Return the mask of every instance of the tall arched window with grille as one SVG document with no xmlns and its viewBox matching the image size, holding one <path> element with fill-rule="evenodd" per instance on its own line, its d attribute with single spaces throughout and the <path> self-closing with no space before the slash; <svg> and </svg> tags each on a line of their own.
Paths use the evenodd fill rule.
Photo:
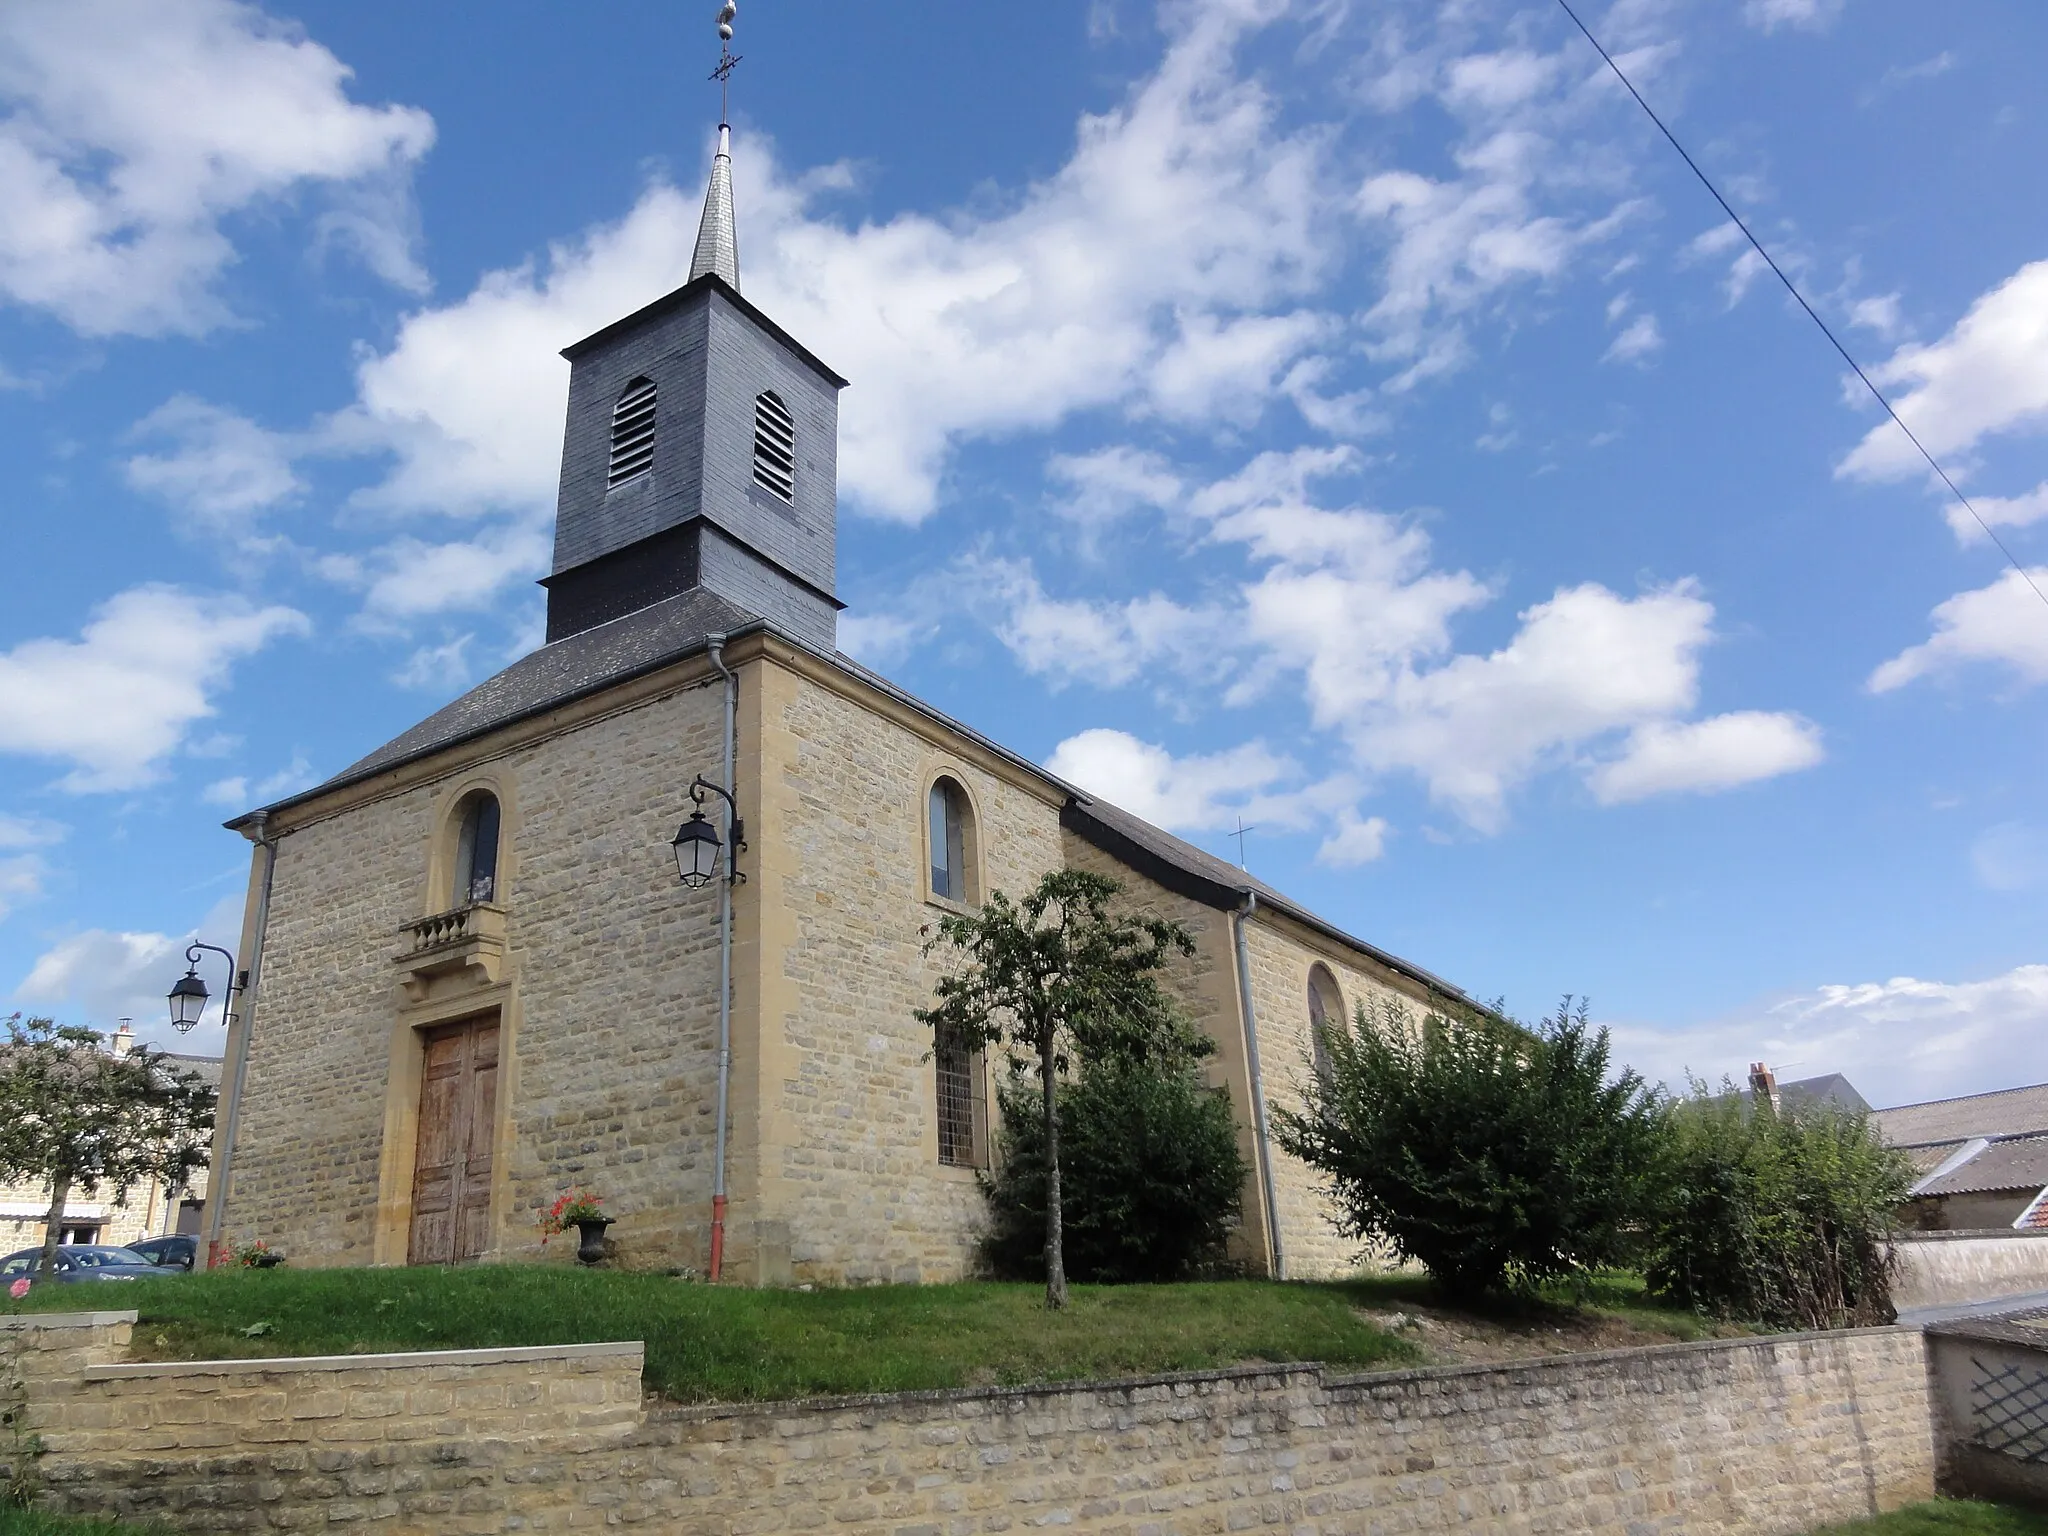
<svg viewBox="0 0 2048 1536">
<path fill-rule="evenodd" d="M 769 390 L 756 398 L 753 461 L 754 482 L 784 502 L 793 502 L 795 457 L 794 450 L 795 424 L 792 415 L 778 395 Z"/>
<path fill-rule="evenodd" d="M 973 887 L 972 859 L 974 831 L 971 808 L 965 790 L 951 777 L 941 777 L 932 784 L 928 799 L 929 888 L 931 895 L 944 901 L 969 905 L 979 898 Z"/>
<path fill-rule="evenodd" d="M 608 490 L 639 477 L 651 469 L 654 449 L 656 414 L 656 385 L 647 377 L 638 377 L 627 384 L 614 407 L 607 484 Z"/>
<path fill-rule="evenodd" d="M 463 800 L 453 864 L 452 906 L 463 906 L 476 902 L 491 902 L 496 899 L 500 827 L 500 806 L 496 796 L 481 790 Z"/>
<path fill-rule="evenodd" d="M 1310 971 L 1308 993 L 1311 1050 L 1314 1069 L 1319 1077 L 1328 1076 L 1330 1057 L 1327 1035 L 1333 1025 L 1341 1025 L 1344 1017 L 1342 998 L 1335 979 L 1327 967 L 1317 963 Z"/>
</svg>

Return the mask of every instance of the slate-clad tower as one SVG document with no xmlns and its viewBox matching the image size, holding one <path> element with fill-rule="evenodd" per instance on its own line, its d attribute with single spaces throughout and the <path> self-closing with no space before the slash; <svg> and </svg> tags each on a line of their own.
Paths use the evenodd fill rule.
<svg viewBox="0 0 2048 1536">
<path fill-rule="evenodd" d="M 689 283 L 564 350 L 572 366 L 552 574 L 542 581 L 548 592 L 547 639 L 558 641 L 696 588 L 714 595 L 829 653 L 836 648 L 835 546 L 837 393 L 846 382 L 740 295 L 730 176 L 729 130 L 723 126 Z"/>
</svg>

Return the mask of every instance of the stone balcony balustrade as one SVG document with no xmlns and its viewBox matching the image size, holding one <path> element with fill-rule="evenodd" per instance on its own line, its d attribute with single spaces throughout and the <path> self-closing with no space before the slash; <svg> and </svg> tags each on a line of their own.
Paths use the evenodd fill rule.
<svg viewBox="0 0 2048 1536">
<path fill-rule="evenodd" d="M 393 959 L 409 1001 L 424 1002 L 440 980 L 458 980 L 474 986 L 494 985 L 500 978 L 506 942 L 506 909 L 493 903 L 477 901 L 411 921 L 399 930 L 399 948 Z"/>
</svg>

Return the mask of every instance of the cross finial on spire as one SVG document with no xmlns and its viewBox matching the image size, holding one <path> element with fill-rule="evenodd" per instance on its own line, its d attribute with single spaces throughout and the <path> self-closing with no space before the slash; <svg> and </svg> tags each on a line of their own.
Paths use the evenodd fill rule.
<svg viewBox="0 0 2048 1536">
<path fill-rule="evenodd" d="M 729 109 L 729 77 L 741 58 L 731 52 L 736 0 L 725 0 L 718 14 L 718 31 L 721 42 L 720 63 L 710 78 L 721 84 L 722 111 L 717 152 L 712 169 L 689 276 L 691 280 L 713 272 L 738 291 L 739 271 L 731 176 Z"/>
</svg>

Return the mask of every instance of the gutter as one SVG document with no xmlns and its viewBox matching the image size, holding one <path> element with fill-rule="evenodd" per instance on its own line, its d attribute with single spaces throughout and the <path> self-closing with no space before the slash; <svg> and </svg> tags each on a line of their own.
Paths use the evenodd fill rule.
<svg viewBox="0 0 2048 1536">
<path fill-rule="evenodd" d="M 243 830 L 263 853 L 263 869 L 259 886 L 253 937 L 247 966 L 239 969 L 242 1009 L 238 1020 L 229 1020 L 231 1028 L 239 1023 L 239 1041 L 231 1038 L 228 1046 L 236 1055 L 226 1103 L 220 1166 L 210 1174 L 206 1201 L 207 1213 L 205 1253 L 208 1268 L 221 1235 L 232 1176 L 234 1151 L 259 991 L 262 960 L 278 842 L 267 836 L 268 812 L 260 810 L 249 817 Z M 223 1007 L 232 1004 L 232 992 Z"/>
<path fill-rule="evenodd" d="M 1237 971 L 1260 1173 L 1269 1245 L 1269 1260 L 1274 1277 L 1283 1280 L 1287 1277 L 1274 1182 L 1266 1100 L 1263 1091 L 1261 1067 L 1251 985 L 1246 929 L 1247 921 L 1257 909 L 1257 894 L 1248 888 L 1242 891 L 1243 904 L 1232 913 Z"/>
<path fill-rule="evenodd" d="M 738 851 L 734 835 L 734 811 L 730 800 L 726 807 L 727 869 L 720 887 L 720 961 L 717 1093 L 710 1249 L 708 1277 L 712 1283 L 721 1280 L 727 1205 L 726 1182 L 729 1088 L 731 1061 L 731 982 L 733 921 L 732 896 Z M 729 794 L 734 788 L 737 717 L 737 676 L 722 660 L 726 635 L 712 634 L 706 637 L 709 658 L 724 680 L 723 782 Z"/>
</svg>

